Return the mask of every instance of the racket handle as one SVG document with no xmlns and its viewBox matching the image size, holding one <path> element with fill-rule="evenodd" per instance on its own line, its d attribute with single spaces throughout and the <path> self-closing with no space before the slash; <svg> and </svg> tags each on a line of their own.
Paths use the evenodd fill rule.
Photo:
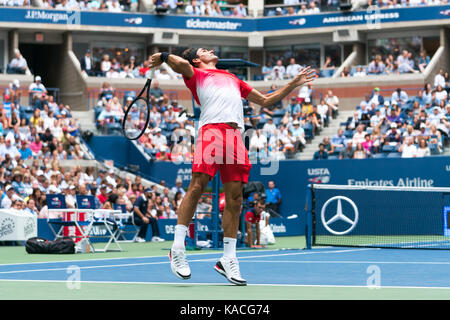
<svg viewBox="0 0 450 320">
<path fill-rule="evenodd" d="M 147 79 L 151 79 L 150 80 L 154 78 L 155 70 L 155 68 L 151 68 L 149 73 L 147 73 Z"/>
</svg>

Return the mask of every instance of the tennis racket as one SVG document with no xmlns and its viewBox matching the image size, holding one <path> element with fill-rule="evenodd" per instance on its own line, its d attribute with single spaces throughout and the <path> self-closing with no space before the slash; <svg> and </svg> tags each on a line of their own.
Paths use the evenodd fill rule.
<svg viewBox="0 0 450 320">
<path fill-rule="evenodd" d="M 125 111 L 124 117 L 122 121 L 122 130 L 123 134 L 127 139 L 132 140 L 136 140 L 140 138 L 144 133 L 149 124 L 150 118 L 150 88 L 153 76 L 154 76 L 154 69 L 152 68 L 148 76 L 144 87 L 135 99 L 131 103 Z M 144 93 L 146 93 L 144 97 Z"/>
</svg>

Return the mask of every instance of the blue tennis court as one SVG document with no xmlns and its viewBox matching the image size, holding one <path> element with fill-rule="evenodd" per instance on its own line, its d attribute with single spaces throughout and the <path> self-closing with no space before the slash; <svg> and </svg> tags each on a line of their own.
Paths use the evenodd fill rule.
<svg viewBox="0 0 450 320">
<path fill-rule="evenodd" d="M 355 287 L 407 288 L 450 289 L 450 277 L 448 273 L 450 265 L 450 252 L 442 250 L 409 250 L 362 248 L 324 248 L 309 250 L 299 250 L 295 249 L 281 250 L 241 251 L 238 254 L 242 275 L 247 279 L 249 286 L 282 286 Z M 228 284 L 227 280 L 213 270 L 213 266 L 222 253 L 196 253 L 188 255 L 193 277 L 187 281 L 180 280 L 171 273 L 168 256 L 80 260 L 57 262 L 6 264 L 0 265 L 0 281 L 12 282 L 17 281 L 66 282 L 74 270 L 79 270 L 79 283 L 152 284 L 164 284 L 169 286 L 178 284 L 209 285 Z"/>
</svg>

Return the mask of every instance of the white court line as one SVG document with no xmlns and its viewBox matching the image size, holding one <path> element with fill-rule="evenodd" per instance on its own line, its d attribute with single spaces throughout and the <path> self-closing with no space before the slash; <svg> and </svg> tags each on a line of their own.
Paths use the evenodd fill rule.
<svg viewBox="0 0 450 320">
<path fill-rule="evenodd" d="M 162 255 L 153 256 L 133 257 L 124 257 L 106 258 L 84 259 L 67 260 L 53 261 L 35 262 L 13 263 L 0 264 L 0 266 L 26 265 L 35 264 L 49 264 L 54 263 L 77 262 L 94 261 L 117 260 L 129 260 L 136 259 L 159 258 L 166 258 L 167 254 Z M 261 252 L 271 252 L 284 251 L 284 249 L 258 249 L 260 250 L 248 251 L 238 251 L 238 253 L 253 253 L 258 251 Z M 187 256 L 202 255 L 207 255 L 222 254 L 222 251 L 212 252 L 194 253 L 190 253 L 187 250 Z M 303 249 L 287 249 L 290 250 L 305 250 Z"/>
<path fill-rule="evenodd" d="M 349 261 L 339 261 L 333 260 L 335 261 L 305 260 L 298 261 L 292 260 L 277 261 L 255 260 L 250 261 L 242 261 L 242 263 L 282 263 L 305 264 L 396 264 L 419 265 L 450 265 L 450 262 L 437 262 L 419 261 L 415 262 L 407 261 Z"/>
<path fill-rule="evenodd" d="M 125 284 L 138 285 L 184 285 L 207 286 L 223 286 L 236 287 L 235 285 L 227 283 L 207 283 L 185 282 L 152 282 L 108 281 L 79 281 L 80 284 L 110 284 L 121 285 Z M 364 288 L 372 290 L 373 288 L 367 286 L 347 285 L 335 285 L 291 284 L 275 284 L 277 283 L 268 284 L 248 283 L 247 286 L 270 287 L 302 287 L 306 288 L 310 287 L 321 288 Z M 450 287 L 443 287 L 399 286 L 380 286 L 375 292 L 381 289 L 435 289 L 450 290 Z M 7 282 L 26 282 L 49 283 L 67 283 L 67 280 L 28 280 L 6 279 L 0 279 L 0 281 Z"/>
<path fill-rule="evenodd" d="M 242 257 L 239 257 L 239 260 L 244 259 L 258 258 L 271 257 L 284 256 L 303 255 L 310 254 L 333 253 L 337 253 L 357 251 L 366 251 L 371 249 L 354 249 L 352 250 L 343 250 L 325 251 L 315 252 L 311 251 L 303 252 L 305 251 L 300 252 L 280 254 L 264 255 L 258 255 Z M 82 266 L 78 268 L 82 269 L 110 268 L 121 267 L 140 266 L 145 265 L 168 264 L 171 262 L 169 261 L 159 261 L 157 262 L 133 263 L 124 264 L 108 265 L 86 266 Z M 67 266 L 65 267 L 42 269 L 12 270 L 14 271 L 0 271 L 0 274 L 10 274 L 21 273 L 36 272 L 59 271 L 67 271 Z M 213 258 L 205 259 L 193 259 L 187 261 L 191 262 L 203 262 L 216 261 L 217 257 Z M 86 261 L 85 259 L 81 261 Z"/>
</svg>

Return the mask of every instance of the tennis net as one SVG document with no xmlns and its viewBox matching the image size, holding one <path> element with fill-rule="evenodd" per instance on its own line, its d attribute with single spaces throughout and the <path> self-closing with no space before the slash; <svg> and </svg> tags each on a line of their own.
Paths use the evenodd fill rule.
<svg viewBox="0 0 450 320">
<path fill-rule="evenodd" d="M 400 187 L 369 187 L 315 184 L 310 186 L 308 198 L 308 207 L 311 242 L 312 246 L 342 246 L 387 248 L 450 249 L 450 230 L 447 224 L 447 217 L 450 213 L 450 188 L 422 188 Z"/>
</svg>

